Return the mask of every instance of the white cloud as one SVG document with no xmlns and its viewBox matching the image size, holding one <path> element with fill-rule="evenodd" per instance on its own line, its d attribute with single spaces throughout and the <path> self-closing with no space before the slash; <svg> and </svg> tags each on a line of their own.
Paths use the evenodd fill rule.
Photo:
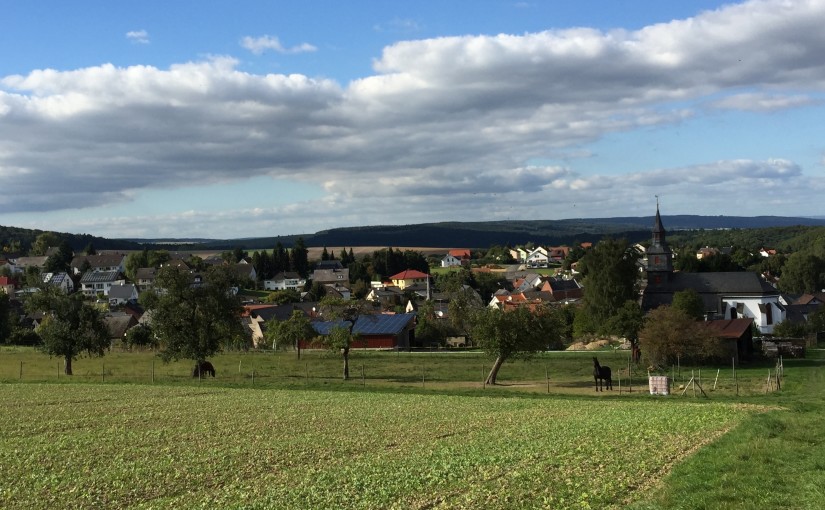
<svg viewBox="0 0 825 510">
<path fill-rule="evenodd" d="M 241 39 L 241 46 L 255 54 L 260 55 L 269 50 L 284 54 L 294 54 L 318 51 L 316 47 L 308 43 L 303 43 L 299 45 L 287 48 L 282 45 L 278 37 L 266 35 L 256 38 L 248 36 Z"/>
<path fill-rule="evenodd" d="M 806 95 L 773 94 L 759 93 L 743 93 L 731 95 L 711 103 L 713 108 L 759 112 L 766 112 L 806 106 L 822 102 Z"/>
<path fill-rule="evenodd" d="M 263 176 L 318 183 L 328 192 L 327 201 L 300 205 L 300 212 L 274 211 L 304 226 L 334 210 L 342 224 L 445 219 L 559 217 L 573 214 L 600 216 L 650 213 L 650 196 L 678 193 L 686 209 L 700 201 L 708 213 L 739 200 L 754 214 L 757 192 L 770 190 L 780 203 L 794 204 L 822 187 L 808 180 L 796 164 L 786 161 L 727 160 L 688 168 L 633 173 L 618 177 L 605 169 L 595 176 L 557 165 L 531 165 L 566 154 L 594 154 L 587 144 L 614 133 L 674 126 L 698 114 L 691 105 L 713 103 L 717 108 L 742 109 L 757 103 L 759 112 L 800 106 L 825 90 L 825 33 L 817 23 L 825 17 L 825 2 L 752 1 L 641 30 L 604 32 L 585 28 L 516 35 L 450 37 L 400 42 L 386 48 L 374 64 L 375 73 L 346 85 L 301 75 L 255 74 L 240 71 L 236 60 L 225 56 L 168 67 L 103 65 L 68 71 L 46 69 L 0 78 L 0 175 L 4 176 L 0 213 L 88 207 L 122 202 L 145 190 L 234 181 Z M 253 52 L 315 50 L 311 45 L 284 48 L 276 37 L 244 38 L 242 45 Z M 225 213 L 226 224 L 237 221 L 233 213 Z"/>
<path fill-rule="evenodd" d="M 142 44 L 147 44 L 150 42 L 148 32 L 145 30 L 138 30 L 134 31 L 130 31 L 126 33 L 126 38 L 135 43 Z"/>
</svg>

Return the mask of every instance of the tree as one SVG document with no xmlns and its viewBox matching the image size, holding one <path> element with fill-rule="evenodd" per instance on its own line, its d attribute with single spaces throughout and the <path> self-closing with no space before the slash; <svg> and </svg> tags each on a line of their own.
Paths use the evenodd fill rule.
<svg viewBox="0 0 825 510">
<path fill-rule="evenodd" d="M 4 344 L 9 343 L 12 330 L 10 297 L 4 292 L 0 292 L 0 344 Z"/>
<path fill-rule="evenodd" d="M 27 298 L 26 306 L 30 312 L 39 311 L 46 314 L 37 332 L 42 340 L 42 350 L 48 355 L 64 357 L 64 373 L 72 376 L 72 363 L 80 354 L 85 353 L 91 356 L 103 356 L 105 351 L 110 345 L 109 334 L 105 323 L 97 310 L 83 301 L 82 294 L 67 295 L 55 287 L 47 287 Z"/>
<path fill-rule="evenodd" d="M 703 320 L 705 316 L 705 308 L 704 303 L 701 297 L 695 289 L 687 289 L 685 290 L 674 293 L 671 304 L 672 307 L 683 311 L 690 317 L 696 320 Z"/>
<path fill-rule="evenodd" d="M 813 254 L 798 252 L 789 256 L 785 264 L 782 268 L 782 275 L 779 282 L 780 289 L 786 292 L 801 293 L 813 293 L 825 288 L 825 260 Z"/>
<path fill-rule="evenodd" d="M 37 236 L 37 237 L 32 245 L 30 252 L 31 256 L 45 256 L 49 248 L 58 245 L 60 241 L 60 237 L 55 232 L 44 232 Z"/>
<path fill-rule="evenodd" d="M 441 328 L 435 315 L 434 305 L 432 301 L 426 299 L 418 309 L 417 318 L 417 322 L 415 330 L 415 338 L 425 346 L 434 344 L 443 345 L 445 342 L 446 336 Z"/>
<path fill-rule="evenodd" d="M 299 237 L 292 248 L 289 253 L 289 260 L 291 269 L 303 278 L 307 277 L 309 273 L 308 250 L 305 244 L 303 237 Z"/>
<path fill-rule="evenodd" d="M 225 343 L 234 344 L 236 338 L 245 336 L 240 317 L 243 309 L 237 296 L 232 292 L 234 276 L 228 266 L 215 266 L 208 269 L 201 284 L 196 284 L 193 274 L 167 265 L 159 270 L 152 290 L 141 295 L 142 302 L 147 310 L 151 312 L 151 326 L 162 347 L 160 355 L 164 361 L 183 359 L 191 359 L 199 363 L 217 353 Z"/>
<path fill-rule="evenodd" d="M 344 324 L 332 327 L 327 336 L 321 338 L 321 342 L 330 349 L 340 351 L 344 360 L 343 373 L 343 380 L 349 380 L 349 357 L 350 349 L 359 337 L 354 331 L 354 327 L 359 318 L 369 312 L 370 304 L 362 301 L 345 300 L 337 298 L 325 297 L 319 304 L 322 316 L 327 320 L 339 321 Z"/>
<path fill-rule="evenodd" d="M 147 347 L 158 348 L 158 341 L 150 327 L 143 325 L 139 325 L 129 329 L 126 333 L 125 338 L 125 346 L 130 349 L 134 347 Z"/>
<path fill-rule="evenodd" d="M 557 348 L 561 345 L 564 327 L 558 314 L 547 308 L 538 309 L 534 312 L 526 307 L 521 307 L 509 312 L 485 308 L 474 316 L 472 328 L 473 340 L 491 357 L 495 360 L 486 380 L 486 384 L 496 384 L 498 372 L 505 361 L 517 358 L 527 358 L 539 351 L 552 347 Z"/>
<path fill-rule="evenodd" d="M 271 342 L 273 351 L 277 350 L 279 346 L 295 346 L 298 358 L 300 359 L 300 342 L 308 340 L 318 335 L 312 326 L 308 317 L 301 310 L 294 310 L 289 319 L 282 321 L 273 318 L 268 322 L 265 337 L 267 341 Z"/>
<path fill-rule="evenodd" d="M 649 312 L 639 336 L 639 340 L 643 356 L 652 366 L 661 366 L 672 365 L 679 359 L 697 361 L 701 361 L 720 357 L 724 352 L 724 345 L 712 333 L 703 321 L 698 321 L 691 317 L 683 310 L 669 306 L 662 306 Z"/>
<path fill-rule="evenodd" d="M 638 299 L 638 261 L 640 254 L 628 244 L 627 240 L 617 240 L 607 239 L 600 242 L 592 249 L 588 251 L 580 261 L 581 271 L 584 276 L 584 290 L 583 307 L 590 320 L 590 327 L 594 329 L 593 333 L 613 333 L 604 327 L 609 324 L 609 319 L 629 300 Z"/>
<path fill-rule="evenodd" d="M 285 289 L 283 290 L 279 290 L 269 293 L 266 299 L 267 302 L 280 305 L 291 303 L 296 303 L 301 301 L 301 296 L 295 289 Z"/>
<path fill-rule="evenodd" d="M 48 257 L 45 264 L 45 270 L 48 272 L 66 272 L 72 260 L 74 255 L 71 247 L 67 241 L 64 240 L 59 243 L 57 251 Z"/>
<path fill-rule="evenodd" d="M 644 325 L 644 314 L 637 300 L 628 300 L 623 305 L 609 321 L 608 329 L 625 338 L 631 345 L 631 356 L 634 362 L 638 363 L 640 359 L 639 338 L 639 333 Z"/>
</svg>

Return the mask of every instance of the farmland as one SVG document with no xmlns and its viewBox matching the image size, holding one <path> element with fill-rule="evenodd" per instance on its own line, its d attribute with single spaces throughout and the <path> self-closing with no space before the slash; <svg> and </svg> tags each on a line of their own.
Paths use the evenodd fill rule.
<svg viewBox="0 0 825 510">
<path fill-rule="evenodd" d="M 448 379 L 450 359 L 430 363 L 430 381 L 394 380 L 386 375 L 343 383 L 333 377 L 291 377 L 286 373 L 301 366 L 271 355 L 254 359 L 263 369 L 265 360 L 272 357 L 285 373 L 253 384 L 251 376 L 228 374 L 238 371 L 235 357 L 215 359 L 222 377 L 198 382 L 186 377 L 187 365 L 165 367 L 172 372 L 163 383 L 125 381 L 127 367 L 112 359 L 109 382 L 96 379 L 98 365 L 83 371 L 92 373 L 67 382 L 65 378 L 21 383 L 1 372 L 0 413 L 0 507 L 5 508 L 611 508 L 701 508 L 807 508 L 822 480 L 822 466 L 806 451 L 823 436 L 808 429 L 822 418 L 818 394 L 822 387 L 820 360 L 787 361 L 787 381 L 782 392 L 759 395 L 755 390 L 739 399 L 716 392 L 708 399 L 675 396 L 653 397 L 642 392 L 596 395 L 587 381 L 583 387 L 557 385 L 548 396 L 540 372 L 548 365 L 561 381 L 577 379 L 583 357 L 559 355 L 512 366 L 509 376 L 539 379 L 522 386 L 513 379 L 495 391 Z M 753 506 L 740 496 L 740 504 L 721 505 L 731 488 L 709 501 L 708 496 L 743 477 L 739 495 L 764 491 L 767 473 L 789 485 Z M 799 483 L 778 471 L 791 455 L 806 475 Z M 384 362 L 399 370 L 401 358 L 365 358 L 363 364 Z M 315 353 L 315 371 L 338 360 Z M 4 351 L 0 369 L 10 371 L 18 362 Z M 475 367 L 480 358 L 454 358 L 453 365 Z M 772 458 L 770 466 L 749 466 L 751 459 Z M 766 431 L 765 438 L 752 437 L 750 430 Z M 241 358 L 241 373 L 252 358 Z M 747 370 L 743 370 L 743 386 L 749 384 Z M 35 357 L 23 364 L 34 370 Z M 746 464 L 757 478 L 748 479 Z M 137 355 L 142 367 L 148 358 Z"/>
</svg>

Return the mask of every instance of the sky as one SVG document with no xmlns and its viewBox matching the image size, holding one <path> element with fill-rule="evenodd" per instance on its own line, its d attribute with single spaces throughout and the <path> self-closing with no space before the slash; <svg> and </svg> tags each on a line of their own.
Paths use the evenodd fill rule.
<svg viewBox="0 0 825 510">
<path fill-rule="evenodd" d="M 414 2 L 360 1 L 85 1 L 81 2 L 0 0 L 0 225 L 119 238 L 243 238 L 312 233 L 337 227 L 453 221 L 538 220 L 653 215 L 658 198 L 662 214 L 825 216 L 825 0 L 765 0 L 741 2 L 636 0 L 612 1 L 418 0 Z"/>
</svg>

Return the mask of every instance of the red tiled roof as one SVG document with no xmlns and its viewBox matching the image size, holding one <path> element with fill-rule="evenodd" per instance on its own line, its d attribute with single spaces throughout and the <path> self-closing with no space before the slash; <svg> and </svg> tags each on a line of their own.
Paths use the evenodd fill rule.
<svg viewBox="0 0 825 510">
<path fill-rule="evenodd" d="M 451 249 L 448 253 L 453 256 L 460 259 L 465 258 L 469 259 L 471 256 L 470 250 L 468 249 Z"/>
<path fill-rule="evenodd" d="M 751 318 L 736 318 L 738 319 L 718 320 L 712 320 L 705 323 L 707 328 L 711 330 L 716 337 L 735 339 L 740 338 L 751 326 L 753 319 Z"/>
<path fill-rule="evenodd" d="M 428 278 L 428 275 L 416 270 L 408 269 L 390 277 L 390 280 L 400 280 L 417 279 Z"/>
</svg>

